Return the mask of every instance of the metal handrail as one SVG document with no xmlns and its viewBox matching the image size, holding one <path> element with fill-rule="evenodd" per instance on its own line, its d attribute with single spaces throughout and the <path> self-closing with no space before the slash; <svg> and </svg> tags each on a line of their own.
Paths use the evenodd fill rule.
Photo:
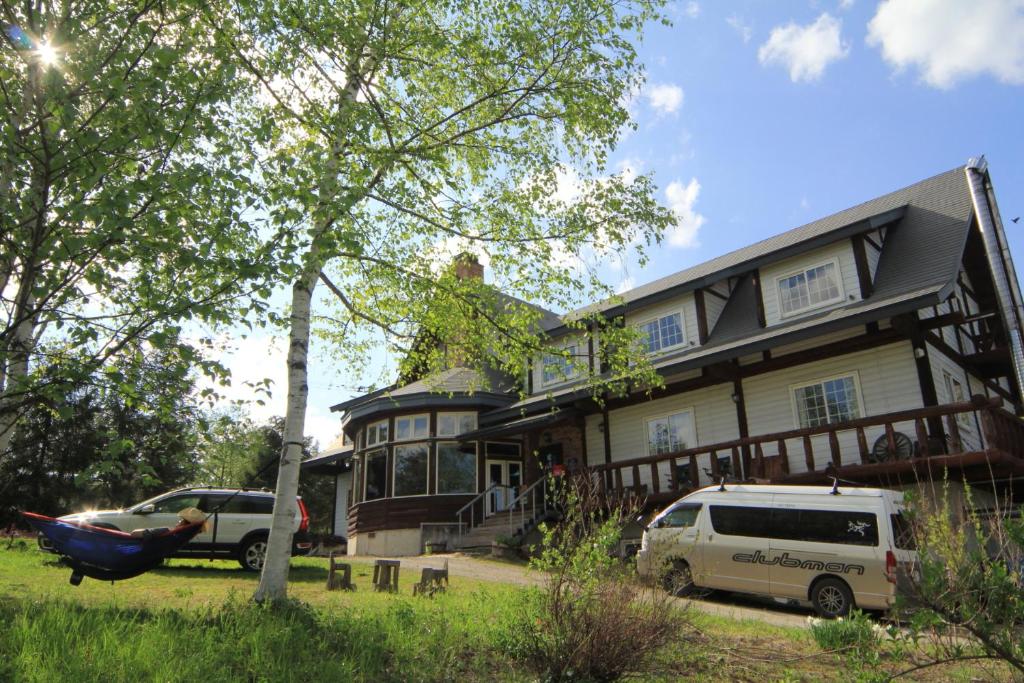
<svg viewBox="0 0 1024 683">
<path fill-rule="evenodd" d="M 513 524 L 513 515 L 516 507 L 518 504 L 520 515 L 520 529 L 525 530 L 525 511 L 526 507 L 524 503 L 528 493 L 530 497 L 530 507 L 534 512 L 534 516 L 536 516 L 538 507 L 537 502 L 537 488 L 547 483 L 548 477 L 541 477 L 531 484 L 517 495 L 510 505 L 508 510 L 509 514 L 509 530 L 511 531 Z M 540 498 L 541 502 L 541 513 L 547 513 L 547 497 L 542 489 Z"/>
<path fill-rule="evenodd" d="M 492 484 L 483 491 L 478 494 L 455 513 L 458 521 L 458 529 L 460 545 L 461 544 L 463 529 L 463 515 L 467 509 L 469 509 L 471 518 L 469 528 L 470 529 L 476 526 L 475 521 L 475 505 L 488 494 L 499 488 L 508 489 L 515 489 L 511 486 L 502 484 Z"/>
</svg>

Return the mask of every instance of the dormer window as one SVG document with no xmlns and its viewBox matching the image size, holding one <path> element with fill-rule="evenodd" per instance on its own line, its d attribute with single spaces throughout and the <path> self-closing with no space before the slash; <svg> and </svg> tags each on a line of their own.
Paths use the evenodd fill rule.
<svg viewBox="0 0 1024 683">
<path fill-rule="evenodd" d="M 669 348 L 681 345 L 685 342 L 681 313 L 677 312 L 641 323 L 639 327 L 644 336 L 643 342 L 647 353 L 656 353 Z"/>
<path fill-rule="evenodd" d="M 833 260 L 777 279 L 781 316 L 787 316 L 843 301 L 843 294 L 838 263 Z"/>
<path fill-rule="evenodd" d="M 545 354 L 543 358 L 543 367 L 542 378 L 544 386 L 573 379 L 579 375 L 579 370 L 574 360 L 579 348 L 575 345 L 566 346 L 563 350 L 566 355 L 557 354 Z"/>
</svg>

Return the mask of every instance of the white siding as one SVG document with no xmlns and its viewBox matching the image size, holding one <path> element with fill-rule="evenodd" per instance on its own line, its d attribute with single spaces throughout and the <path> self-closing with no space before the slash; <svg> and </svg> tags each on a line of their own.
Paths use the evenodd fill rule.
<svg viewBox="0 0 1024 683">
<path fill-rule="evenodd" d="M 352 471 L 336 475 L 336 496 L 335 513 L 333 523 L 334 535 L 348 537 L 347 511 L 349 494 L 351 487 Z"/>
<path fill-rule="evenodd" d="M 563 381 L 557 381 L 545 385 L 543 381 L 543 357 L 534 359 L 532 370 L 533 380 L 533 395 L 544 394 L 553 389 L 564 386 L 585 376 L 589 361 L 588 355 L 589 349 L 587 334 L 578 334 L 564 337 L 552 341 L 550 347 L 554 349 L 563 349 L 569 346 L 576 345 L 578 354 L 576 360 L 579 366 L 581 374 L 575 378 Z"/>
<path fill-rule="evenodd" d="M 815 250 L 771 264 L 760 269 L 761 286 L 764 303 L 766 326 L 776 325 L 783 320 L 780 311 L 778 285 L 777 279 L 791 274 L 802 269 L 814 267 L 833 260 L 837 262 L 840 274 L 842 300 L 832 306 L 838 306 L 860 299 L 860 288 L 853 256 L 852 243 L 848 238 Z M 793 314 L 785 320 L 799 318 L 801 314 Z M 822 311 L 822 308 L 809 310 L 808 313 Z"/>
<path fill-rule="evenodd" d="M 970 397 L 970 384 L 968 376 L 965 370 L 945 355 L 934 349 L 931 345 L 927 345 L 928 355 L 936 390 L 938 403 L 942 404 L 955 402 L 943 373 L 947 373 L 961 383 L 966 400 Z M 964 450 L 977 450 L 981 448 L 980 427 L 976 414 L 969 414 L 967 418 L 961 418 L 962 422 L 958 426 Z M 944 417 L 943 422 L 944 430 L 946 421 Z"/>
<path fill-rule="evenodd" d="M 604 435 L 601 425 L 603 424 L 604 418 L 602 414 L 587 415 L 585 419 L 585 436 L 587 448 L 587 465 L 592 466 L 605 463 L 605 456 Z"/>
<path fill-rule="evenodd" d="M 626 325 L 638 325 L 649 320 L 677 312 L 682 312 L 685 339 L 683 346 L 672 347 L 669 351 L 676 352 L 687 347 L 695 347 L 698 343 L 698 334 L 695 302 L 692 292 L 688 292 L 677 297 L 628 312 L 625 316 Z"/>
<path fill-rule="evenodd" d="M 865 250 L 871 281 L 874 282 L 878 264 L 880 258 L 881 252 L 875 249 L 875 247 L 865 241 Z M 877 235 L 872 233 L 871 237 L 877 242 Z"/>
<path fill-rule="evenodd" d="M 689 409 L 693 410 L 697 445 L 718 443 L 739 438 L 735 404 L 732 399 L 732 384 L 722 384 L 669 397 L 648 401 L 611 411 L 609 415 L 612 462 L 649 456 L 646 419 Z M 662 490 L 667 489 L 669 478 L 669 462 L 664 462 L 659 465 L 659 476 Z M 698 458 L 699 474 L 703 485 L 710 483 L 704 473 L 704 469 L 710 469 L 709 459 L 707 455 Z M 651 488 L 651 477 L 650 466 L 640 467 L 640 484 Z M 626 469 L 623 473 L 624 486 L 633 486 L 632 473 Z M 686 464 L 687 460 L 681 460 L 678 464 Z M 588 453 L 590 444 L 588 430 Z"/>
<path fill-rule="evenodd" d="M 723 310 L 724 310 L 727 300 L 713 294 L 705 293 L 704 297 L 705 303 L 705 308 L 708 320 L 708 329 L 709 333 L 713 331 Z M 730 293 L 727 286 L 723 283 L 718 283 L 709 288 L 728 298 Z"/>
<path fill-rule="evenodd" d="M 793 430 L 799 427 L 793 406 L 792 387 L 828 378 L 855 373 L 859 381 L 862 417 L 923 407 L 911 344 L 905 341 L 887 346 L 815 362 L 745 379 L 743 385 L 750 436 Z M 855 430 L 838 433 L 844 464 L 860 463 Z M 807 471 L 801 440 L 788 440 L 787 445 L 790 473 Z M 812 439 L 816 469 L 822 470 L 831 459 L 826 435 Z M 884 432 L 882 426 L 865 430 L 869 449 Z M 916 434 L 912 423 L 894 425 L 913 440 Z M 773 446 L 765 449 L 765 456 L 777 455 Z"/>
</svg>

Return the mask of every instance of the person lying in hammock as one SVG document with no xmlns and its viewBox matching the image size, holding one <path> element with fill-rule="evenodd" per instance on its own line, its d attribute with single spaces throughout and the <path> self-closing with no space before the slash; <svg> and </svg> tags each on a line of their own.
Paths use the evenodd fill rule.
<svg viewBox="0 0 1024 683">
<path fill-rule="evenodd" d="M 207 515 L 196 508 L 186 508 L 179 513 L 180 522 L 176 527 L 159 529 L 141 529 L 128 533 L 94 526 L 81 522 L 57 519 L 29 512 L 22 512 L 25 519 L 38 531 L 49 539 L 63 563 L 72 569 L 70 582 L 77 587 L 85 576 L 106 581 L 124 580 L 139 575 L 156 567 L 199 534 L 207 524 Z"/>
</svg>

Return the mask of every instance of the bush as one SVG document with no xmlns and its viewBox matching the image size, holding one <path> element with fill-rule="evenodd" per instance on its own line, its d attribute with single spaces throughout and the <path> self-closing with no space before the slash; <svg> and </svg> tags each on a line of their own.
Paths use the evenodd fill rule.
<svg viewBox="0 0 1024 683">
<path fill-rule="evenodd" d="M 839 652 L 850 651 L 861 653 L 877 650 L 887 631 L 860 611 L 854 611 L 846 618 L 826 619 L 808 618 L 812 637 L 822 650 Z"/>
<path fill-rule="evenodd" d="M 685 614 L 660 590 L 645 588 L 636 579 L 634 572 L 615 556 L 622 529 L 635 511 L 636 505 L 608 505 L 588 479 L 582 478 L 564 484 L 556 496 L 560 508 L 567 512 L 558 526 L 542 526 L 543 540 L 540 554 L 532 564 L 549 575 L 545 586 L 532 592 L 522 611 L 519 627 L 512 630 L 510 648 L 550 681 L 582 680 L 613 681 L 628 673 L 643 671 L 651 666 L 654 652 L 688 632 Z"/>
</svg>

